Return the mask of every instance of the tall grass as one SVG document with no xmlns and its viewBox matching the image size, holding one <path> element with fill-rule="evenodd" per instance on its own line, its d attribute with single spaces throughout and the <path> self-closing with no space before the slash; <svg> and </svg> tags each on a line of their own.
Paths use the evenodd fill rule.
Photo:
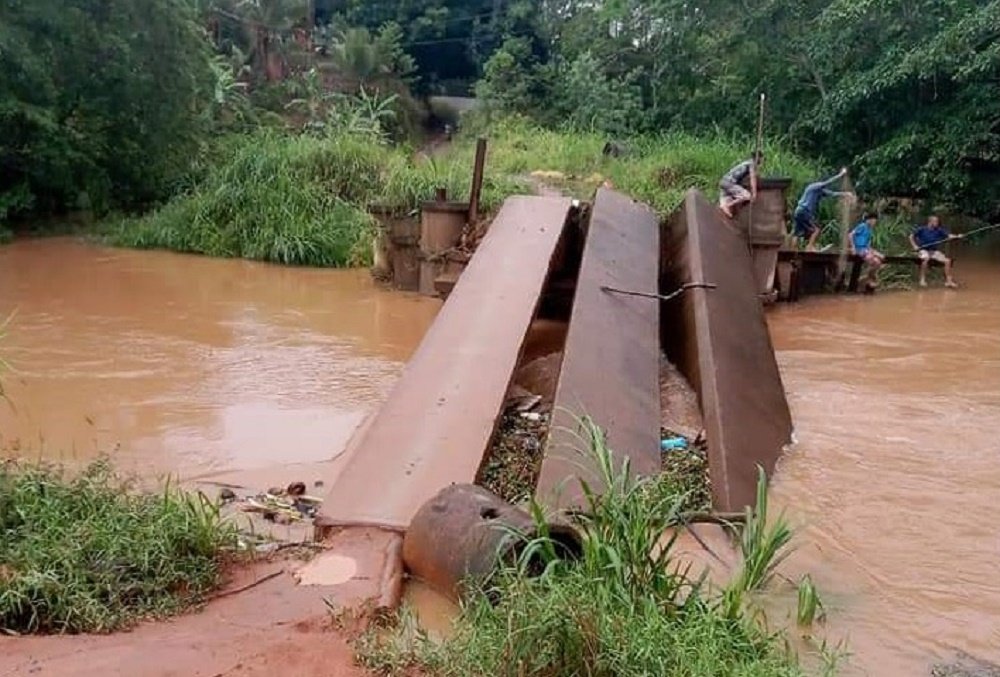
<svg viewBox="0 0 1000 677">
<path fill-rule="evenodd" d="M 98 462 L 74 479 L 51 467 L 20 465 L 10 462 L 0 464 L 0 631 L 11 633 L 54 633 L 107 632 L 129 626 L 142 619 L 174 613 L 198 602 L 220 582 L 222 551 L 236 544 L 236 529 L 221 518 L 217 507 L 201 495 L 190 495 L 170 486 L 157 495 L 137 494 L 114 475 L 107 462 Z"/>
<path fill-rule="evenodd" d="M 358 647 L 361 663 L 384 674 L 395 674 L 414 666 L 431 675 L 475 675 L 509 677 L 568 675 L 613 675 L 623 677 L 655 675 L 739 675 L 769 677 L 801 674 L 800 668 L 776 636 L 769 635 L 740 609 L 728 614 L 726 592 L 720 597 L 702 584 L 702 579 L 675 558 L 673 537 L 665 537 L 679 522 L 684 495 L 667 496 L 657 488 L 655 479 L 632 479 L 625 467 L 616 467 L 599 430 L 586 421 L 585 429 L 608 490 L 599 495 L 586 489 L 588 511 L 579 523 L 584 548 L 578 561 L 565 561 L 544 537 L 528 544 L 519 563 L 503 570 L 466 602 L 452 638 L 437 646 L 416 633 L 405 643 L 398 634 L 365 636 Z M 769 571 L 766 557 L 779 558 L 781 548 L 755 549 L 762 543 L 778 544 L 783 539 L 770 533 L 763 516 L 751 539 L 744 565 L 752 573 L 732 584 L 741 588 L 751 578 L 760 582 L 759 571 Z M 548 562 L 539 576 L 538 560 Z"/>
<path fill-rule="evenodd" d="M 436 187 L 445 187 L 451 196 L 467 197 L 471 181 L 471 164 L 459 166 L 457 158 L 447 162 L 415 162 L 407 148 L 391 148 L 370 135 L 336 132 L 321 137 L 264 130 L 254 134 L 228 138 L 219 143 L 215 156 L 199 181 L 185 193 L 144 218 L 122 220 L 107 229 L 112 244 L 140 248 L 158 248 L 226 257 L 238 257 L 288 264 L 322 266 L 348 266 L 369 264 L 375 228 L 371 207 L 402 213 L 414 212 L 423 201 L 433 199 Z M 525 189 L 522 183 L 491 177 L 484 186 L 484 208 L 493 208 L 508 195 Z"/>
<path fill-rule="evenodd" d="M 306 136 L 289 136 L 273 132 L 264 132 L 230 139 L 218 146 L 218 155 L 203 180 L 190 191 L 142 220 L 121 222 L 112 229 L 111 238 L 115 244 L 141 248 L 160 248 L 226 257 L 239 257 L 289 264 L 342 266 L 364 261 L 374 227 L 372 218 L 356 204 L 373 193 L 386 150 L 376 144 L 366 144 L 347 138 L 317 140 Z"/>
<path fill-rule="evenodd" d="M 478 128 L 474 122 L 468 134 L 483 133 L 490 138 L 490 166 L 493 171 L 523 176 L 534 172 L 549 172 L 541 178 L 580 198 L 587 199 L 604 180 L 610 180 L 616 188 L 651 205 L 663 215 L 673 212 L 689 188 L 698 188 L 712 199 L 716 197 L 718 180 L 730 167 L 749 156 L 753 150 L 752 141 L 720 133 L 702 137 L 669 130 L 659 135 L 632 138 L 627 143 L 628 153 L 622 158 L 604 157 L 602 153 L 608 137 L 592 132 L 565 131 L 546 129 L 522 118 L 507 118 Z M 818 175 L 818 168 L 778 141 L 765 145 L 766 161 L 764 175 L 785 176 L 794 179 L 790 196 Z"/>
</svg>

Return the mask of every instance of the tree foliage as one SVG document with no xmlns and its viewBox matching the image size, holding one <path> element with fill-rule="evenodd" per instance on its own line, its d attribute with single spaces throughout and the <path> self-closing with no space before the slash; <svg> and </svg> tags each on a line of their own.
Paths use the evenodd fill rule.
<svg viewBox="0 0 1000 677">
<path fill-rule="evenodd" d="M 52 210 L 85 206 L 101 207 L 138 205 L 163 196 L 186 169 L 204 130 L 204 114 L 213 82 L 209 51 L 199 24 L 186 0 L 8 0 L 0 4 L 0 166 L 0 218 L 31 208 Z"/>
<path fill-rule="evenodd" d="M 479 93 L 496 108 L 528 114 L 543 122 L 602 128 L 618 134 L 623 124 L 633 131 L 646 132 L 678 128 L 696 131 L 718 128 L 744 133 L 751 146 L 759 92 L 769 94 L 769 133 L 789 138 L 804 150 L 838 164 L 854 164 L 863 193 L 931 198 L 985 216 L 1000 216 L 1000 0 L 813 0 L 693 3 L 688 0 L 611 0 L 597 3 L 584 0 L 537 1 L 533 36 L 518 35 L 518 41 L 544 47 L 527 50 L 507 40 L 487 62 Z"/>
</svg>

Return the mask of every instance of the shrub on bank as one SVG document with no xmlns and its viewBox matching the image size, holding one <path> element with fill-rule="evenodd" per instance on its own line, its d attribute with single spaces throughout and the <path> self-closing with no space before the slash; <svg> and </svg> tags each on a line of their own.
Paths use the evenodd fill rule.
<svg viewBox="0 0 1000 677">
<path fill-rule="evenodd" d="M 115 476 L 106 462 L 97 462 L 73 480 L 52 467 L 0 463 L 0 631 L 11 633 L 100 633 L 125 628 L 142 619 L 175 613 L 201 601 L 221 581 L 221 553 L 236 544 L 236 529 L 222 519 L 216 506 L 200 495 L 190 495 L 170 487 L 157 495 L 137 494 Z"/>
<path fill-rule="evenodd" d="M 266 132 L 227 139 L 218 145 L 218 152 L 201 181 L 194 188 L 144 218 L 120 222 L 111 230 L 112 243 L 136 248 L 159 248 L 225 257 L 239 257 L 289 264 L 342 266 L 363 260 L 373 227 L 372 218 L 357 205 L 371 195 L 388 151 L 384 147 L 343 138 L 318 140 L 310 137 Z"/>
<path fill-rule="evenodd" d="M 368 264 L 376 224 L 368 209 L 376 205 L 400 214 L 415 211 L 423 201 L 432 199 L 436 187 L 445 187 L 450 195 L 465 200 L 471 185 L 471 164 L 458 164 L 457 158 L 444 162 L 431 160 L 415 161 L 406 149 L 387 146 L 374 137 L 340 132 L 315 136 L 268 131 L 224 140 L 200 180 L 187 192 L 144 218 L 123 220 L 109 228 L 110 241 L 119 246 L 166 249 L 225 257 L 238 257 L 287 264 L 337 267 Z M 525 190 L 522 182 L 489 177 L 484 185 L 484 209 L 494 208 L 508 195 Z"/>
</svg>

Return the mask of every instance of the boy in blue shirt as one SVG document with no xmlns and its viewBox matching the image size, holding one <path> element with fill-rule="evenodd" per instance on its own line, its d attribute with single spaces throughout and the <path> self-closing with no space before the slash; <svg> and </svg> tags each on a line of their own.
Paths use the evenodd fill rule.
<svg viewBox="0 0 1000 677">
<path fill-rule="evenodd" d="M 818 222 L 818 211 L 820 203 L 825 197 L 854 197 L 853 193 L 846 191 L 834 191 L 829 188 L 848 174 L 846 166 L 836 175 L 827 179 L 809 184 L 805 189 L 796 207 L 793 218 L 794 229 L 793 234 L 798 241 L 807 240 L 807 251 L 815 250 L 816 241 L 820 233 L 820 226 Z"/>
<path fill-rule="evenodd" d="M 849 243 L 851 253 L 861 257 L 868 266 L 866 289 L 871 293 L 877 286 L 877 273 L 884 263 L 884 255 L 873 247 L 874 231 L 878 218 L 876 214 L 870 213 L 850 232 Z"/>
<path fill-rule="evenodd" d="M 931 260 L 937 261 L 943 264 L 946 278 L 945 286 L 949 288 L 957 288 L 957 284 L 952 277 L 952 260 L 943 253 L 939 248 L 941 244 L 954 239 L 961 239 L 962 235 L 953 235 L 945 228 L 941 226 L 940 219 L 937 215 L 930 215 L 926 224 L 915 229 L 910 238 L 910 243 L 920 259 L 920 276 L 919 283 L 921 287 L 927 287 L 926 274 Z"/>
</svg>

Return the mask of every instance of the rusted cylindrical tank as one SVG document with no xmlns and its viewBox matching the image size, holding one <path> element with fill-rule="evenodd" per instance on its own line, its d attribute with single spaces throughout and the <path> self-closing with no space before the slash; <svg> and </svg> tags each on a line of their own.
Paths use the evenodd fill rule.
<svg viewBox="0 0 1000 677">
<path fill-rule="evenodd" d="M 378 219 L 380 240 L 375 243 L 376 252 L 385 256 L 387 260 L 383 266 L 376 255 L 373 273 L 379 278 L 381 270 L 387 272 L 394 287 L 408 291 L 415 291 L 419 288 L 420 256 L 419 248 L 420 232 L 420 222 L 411 216 L 399 214 L 389 208 L 371 207 L 370 212 Z M 379 252 L 380 247 L 384 247 L 383 251 Z"/>
<path fill-rule="evenodd" d="M 423 204 L 421 212 L 420 235 L 420 276 L 419 289 L 422 294 L 436 296 L 435 280 L 446 271 L 448 264 L 448 252 L 459 244 L 468 217 L 469 205 L 461 202 L 431 201 Z"/>
<path fill-rule="evenodd" d="M 392 263 L 390 233 L 392 214 L 390 209 L 380 206 L 370 206 L 369 213 L 375 218 L 376 230 L 373 242 L 372 263 L 372 275 L 379 280 L 391 281 L 393 277 L 392 270 Z"/>
<path fill-rule="evenodd" d="M 413 518 L 403 543 L 403 559 L 409 571 L 439 593 L 455 599 L 460 598 L 466 581 L 484 581 L 492 575 L 499 563 L 513 563 L 520 554 L 526 542 L 539 536 L 539 530 L 531 515 L 513 506 L 483 488 L 473 485 L 460 484 L 447 487 L 424 505 Z M 548 528 L 550 536 L 565 556 L 577 557 L 581 550 L 579 536 L 571 527 L 552 523 Z"/>
<path fill-rule="evenodd" d="M 738 223 L 742 231 L 749 237 L 753 251 L 755 277 L 759 294 L 771 294 L 775 286 L 775 277 L 778 261 L 778 252 L 785 242 L 787 231 L 787 191 L 791 184 L 791 180 L 786 178 L 762 178 L 759 184 L 758 197 L 754 204 L 742 209 Z"/>
</svg>

